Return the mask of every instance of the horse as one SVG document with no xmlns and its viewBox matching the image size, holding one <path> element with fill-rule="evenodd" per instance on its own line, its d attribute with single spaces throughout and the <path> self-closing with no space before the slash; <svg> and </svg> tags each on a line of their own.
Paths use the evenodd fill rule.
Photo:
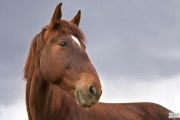
<svg viewBox="0 0 180 120">
<path fill-rule="evenodd" d="M 102 91 L 101 83 L 95 68 L 91 62 L 86 52 L 85 38 L 82 32 L 79 28 L 79 26 L 81 15 L 80 9 L 77 14 L 70 20 L 66 20 L 62 19 L 62 13 L 61 9 L 62 3 L 59 3 L 56 7 L 53 15 L 48 25 L 42 28 L 42 30 L 36 35 L 32 41 L 29 51 L 24 70 L 24 78 L 26 81 L 26 102 L 27 112 L 29 120 L 169 120 L 168 115 L 171 111 L 157 104 L 153 103 L 108 103 L 104 103 L 98 102 L 101 95 Z"/>
</svg>

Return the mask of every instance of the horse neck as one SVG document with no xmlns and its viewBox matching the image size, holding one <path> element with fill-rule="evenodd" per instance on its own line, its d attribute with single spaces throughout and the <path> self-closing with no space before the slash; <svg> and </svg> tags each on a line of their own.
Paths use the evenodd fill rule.
<svg viewBox="0 0 180 120">
<path fill-rule="evenodd" d="M 63 90 L 57 86 L 53 85 L 49 83 L 37 72 L 33 75 L 32 80 L 27 80 L 26 95 L 26 101 L 29 119 L 30 120 L 44 120 L 50 118 L 51 120 L 55 120 L 64 119 L 65 116 L 69 116 L 70 118 L 70 115 L 66 115 L 71 113 L 71 111 L 77 111 L 78 108 L 74 98 L 67 93 Z"/>
</svg>

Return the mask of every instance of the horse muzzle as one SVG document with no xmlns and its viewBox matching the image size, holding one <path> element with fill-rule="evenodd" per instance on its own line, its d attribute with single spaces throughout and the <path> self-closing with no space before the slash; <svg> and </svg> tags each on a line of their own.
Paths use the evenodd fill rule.
<svg viewBox="0 0 180 120">
<path fill-rule="evenodd" d="M 90 86 L 88 90 L 84 90 L 82 89 L 76 90 L 75 96 L 76 98 L 77 103 L 81 106 L 84 107 L 90 107 L 97 103 L 102 93 L 102 92 L 101 88 L 99 91 L 95 86 Z"/>
</svg>

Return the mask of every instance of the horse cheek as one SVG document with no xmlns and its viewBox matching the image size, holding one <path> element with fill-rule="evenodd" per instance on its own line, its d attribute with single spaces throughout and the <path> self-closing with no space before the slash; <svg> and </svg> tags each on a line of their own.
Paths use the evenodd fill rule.
<svg viewBox="0 0 180 120">
<path fill-rule="evenodd" d="M 61 78 L 63 74 L 63 67 L 57 59 L 58 58 L 54 58 L 54 56 L 50 56 L 53 54 L 42 54 L 40 61 L 40 70 L 44 78 L 45 79 L 49 82 L 53 84 L 59 84 L 60 81 L 61 83 Z"/>
</svg>

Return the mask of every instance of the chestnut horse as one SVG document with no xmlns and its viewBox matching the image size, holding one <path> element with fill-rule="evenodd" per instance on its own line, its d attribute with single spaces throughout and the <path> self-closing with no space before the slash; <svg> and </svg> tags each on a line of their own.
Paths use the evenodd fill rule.
<svg viewBox="0 0 180 120">
<path fill-rule="evenodd" d="M 96 71 L 89 59 L 87 54 L 85 50 L 84 38 L 83 34 L 78 27 L 80 21 L 81 11 L 79 11 L 75 17 L 71 21 L 62 20 L 61 5 L 60 3 L 57 6 L 50 22 L 46 27 L 44 27 L 40 33 L 36 35 L 32 42 L 29 52 L 24 71 L 24 77 L 27 81 L 26 86 L 26 103 L 28 115 L 29 120 L 168 120 L 168 113 L 171 111 L 159 105 L 152 103 L 122 103 L 117 104 L 99 103 L 98 101 L 102 93 L 100 81 Z"/>
</svg>

